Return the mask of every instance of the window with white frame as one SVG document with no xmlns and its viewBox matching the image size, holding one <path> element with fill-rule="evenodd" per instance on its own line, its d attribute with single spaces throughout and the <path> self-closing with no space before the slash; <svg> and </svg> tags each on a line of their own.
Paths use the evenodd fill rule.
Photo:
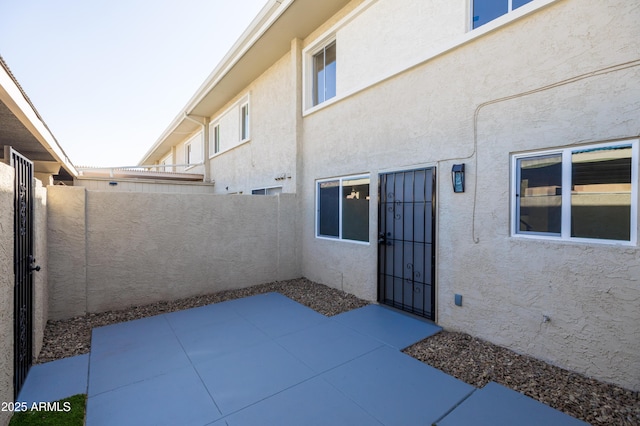
<svg viewBox="0 0 640 426">
<path fill-rule="evenodd" d="M 530 2 L 534 0 L 471 0 L 472 20 L 472 29 L 477 28 Z"/>
<path fill-rule="evenodd" d="M 353 176 L 316 181 L 316 236 L 319 237 L 368 242 L 369 238 L 369 212 L 370 190 L 370 176 Z"/>
<path fill-rule="evenodd" d="M 336 68 L 337 58 L 336 41 L 335 40 L 323 46 L 320 50 L 315 52 L 312 57 L 312 106 L 315 106 L 326 101 L 336 96 Z"/>
<path fill-rule="evenodd" d="M 250 128 L 249 103 L 247 102 L 241 106 L 240 111 L 241 116 L 240 121 L 241 125 L 240 136 L 241 141 L 249 140 L 250 134 Z"/>
<path fill-rule="evenodd" d="M 193 157 L 192 148 L 192 143 L 188 142 L 190 143 L 185 144 L 185 164 L 192 164 Z"/>
<path fill-rule="evenodd" d="M 558 238 L 565 240 L 604 240 L 635 243 L 637 239 L 638 193 L 638 140 L 559 149 L 513 156 L 513 216 L 512 234 Z"/>
<path fill-rule="evenodd" d="M 214 124 L 211 129 L 211 147 L 210 151 L 214 154 L 216 154 L 220 152 L 220 124 Z"/>
</svg>

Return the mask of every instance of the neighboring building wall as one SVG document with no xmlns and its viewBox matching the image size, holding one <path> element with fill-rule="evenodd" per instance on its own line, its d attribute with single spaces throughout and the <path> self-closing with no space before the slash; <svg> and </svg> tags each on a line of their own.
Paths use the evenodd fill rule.
<svg viewBox="0 0 640 426">
<path fill-rule="evenodd" d="M 639 66 L 623 66 L 639 59 L 638 6 L 621 0 L 591 1 L 560 1 L 429 60 L 358 93 L 341 99 L 340 89 L 334 101 L 304 117 L 302 152 L 304 176 L 301 195 L 302 272 L 305 276 L 371 300 L 377 299 L 377 180 L 380 172 L 427 166 L 437 166 L 437 320 L 443 327 L 468 333 L 579 372 L 637 390 L 640 385 L 640 355 L 638 351 L 640 314 L 635 303 L 640 296 L 640 253 L 638 247 L 525 239 L 510 237 L 510 153 L 635 137 L 640 134 Z M 369 245 L 315 238 L 315 183 L 317 179 L 358 174 L 371 174 Z M 380 1 L 337 31 L 338 59 L 351 56 L 345 46 L 363 49 L 361 31 L 384 27 L 384 10 L 391 2 Z M 467 193 L 451 193 L 451 167 L 455 162 L 467 164 Z M 457 13 L 454 35 L 468 19 L 464 6 L 446 10 Z M 463 307 L 453 306 L 455 293 L 464 295 Z M 406 2 L 414 14 L 420 14 L 418 1 Z M 538 44 L 530 34 L 545 34 Z M 424 55 L 438 48 L 437 39 L 431 49 L 425 47 Z M 386 34 L 385 39 L 395 40 L 396 34 Z M 448 14 L 442 19 L 447 22 L 456 17 Z M 312 36 L 304 46 L 316 43 Z M 516 94 L 515 100 L 499 100 Z M 545 314 L 552 320 L 542 323 Z M 621 64 L 620 70 L 608 69 Z"/>
<path fill-rule="evenodd" d="M 243 91 L 230 101 L 209 119 L 209 140 L 204 142 L 209 144 L 209 158 L 211 173 L 210 180 L 216 183 L 214 191 L 217 194 L 249 194 L 255 189 L 282 187 L 282 193 L 296 193 L 297 130 L 298 116 L 296 82 L 298 63 L 298 54 L 294 52 L 285 55 Z M 203 150 L 200 139 L 191 135 L 182 142 L 176 145 L 176 164 L 185 163 L 185 144 L 191 141 L 192 149 Z M 241 107 L 248 102 L 249 108 L 249 138 L 241 141 Z M 213 141 L 215 125 L 219 125 L 219 152 L 216 153 Z M 204 167 L 195 167 L 187 171 L 201 173 Z M 200 151 L 195 155 L 202 155 Z"/>
<path fill-rule="evenodd" d="M 186 138 L 185 141 L 177 146 L 176 153 L 177 160 L 176 164 L 195 164 L 193 166 L 178 167 L 179 171 L 184 171 L 192 173 L 203 173 L 204 169 L 202 165 L 196 165 L 203 163 L 204 159 L 203 132 L 202 130 Z M 187 145 L 191 147 L 188 155 L 187 151 Z M 189 154 L 191 158 L 187 158 Z"/>
<path fill-rule="evenodd" d="M 14 169 L 0 161 L 0 401 L 13 402 L 14 340 L 14 261 Z M 3 410 L 0 414 L 0 425 L 7 425 L 12 414 Z"/>
<path fill-rule="evenodd" d="M 51 187 L 49 208 L 50 238 L 49 251 L 60 250 L 56 263 L 51 262 L 51 319 L 62 319 L 90 312 L 122 309 L 129 306 L 182 298 L 273 281 L 300 277 L 298 260 L 295 197 L 284 195 L 276 197 L 238 196 L 215 196 L 200 194 L 166 194 L 90 191 L 79 188 Z"/>
</svg>

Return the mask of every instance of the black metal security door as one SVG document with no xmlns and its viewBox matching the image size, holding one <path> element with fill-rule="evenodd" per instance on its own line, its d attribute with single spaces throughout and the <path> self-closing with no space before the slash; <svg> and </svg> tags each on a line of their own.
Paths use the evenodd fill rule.
<svg viewBox="0 0 640 426">
<path fill-rule="evenodd" d="M 435 185 L 436 171 L 435 167 L 431 168 L 381 174 L 379 188 L 379 259 L 378 298 L 380 302 L 430 319 L 435 321 Z"/>
<path fill-rule="evenodd" d="M 33 163 L 17 152 L 10 149 L 10 161 L 15 170 L 15 202 L 14 225 L 14 272 L 15 276 L 14 299 L 14 390 L 16 399 L 32 364 L 32 317 L 33 293 L 32 272 L 40 267 L 34 267 L 33 244 Z"/>
</svg>

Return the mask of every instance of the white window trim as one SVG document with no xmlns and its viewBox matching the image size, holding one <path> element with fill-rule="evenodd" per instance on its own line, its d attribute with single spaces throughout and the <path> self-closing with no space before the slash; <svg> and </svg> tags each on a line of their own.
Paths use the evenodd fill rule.
<svg viewBox="0 0 640 426">
<path fill-rule="evenodd" d="M 190 165 L 186 167 L 192 167 L 192 158 L 193 154 L 192 143 L 191 141 L 185 143 L 184 150 L 185 160 L 185 164 Z"/>
<path fill-rule="evenodd" d="M 411 68 L 419 66 L 458 48 L 474 41 L 502 27 L 562 0 L 535 0 L 493 20 L 475 29 L 468 27 L 466 32 L 435 48 L 421 52 L 422 56 L 411 60 L 394 62 L 394 68 L 384 75 L 378 76 L 362 82 L 360 85 L 341 91 L 338 77 L 337 84 L 336 96 L 313 107 L 311 95 L 309 63 L 307 63 L 307 54 L 309 50 L 318 49 L 325 42 L 338 33 L 340 29 L 344 27 L 379 0 L 365 0 L 364 2 L 318 37 L 312 44 L 303 50 L 303 65 L 302 74 L 303 91 L 302 114 L 305 117 L 357 94 L 371 87 L 396 76 Z M 473 17 L 467 19 L 467 27 Z M 468 10 L 469 17 L 473 12 Z M 468 1 L 468 8 L 472 9 Z"/>
<path fill-rule="evenodd" d="M 496 20 L 500 19 L 506 15 L 508 15 L 523 8 L 527 7 L 533 3 L 536 3 L 536 0 L 532 0 L 532 1 L 519 7 L 514 10 L 513 7 L 513 0 L 508 0 L 508 10 L 505 14 L 501 15 L 493 20 L 486 23 L 474 29 L 473 26 L 474 10 L 473 5 L 475 0 L 469 0 L 468 5 L 469 5 L 468 10 L 468 31 L 473 31 L 477 30 L 482 27 L 491 23 Z"/>
<path fill-rule="evenodd" d="M 247 100 L 239 105 L 239 110 L 240 118 L 239 123 L 240 127 L 239 132 L 239 142 L 242 143 L 249 141 L 251 138 L 251 109 L 248 97 Z M 243 137 L 243 133 L 245 128 L 243 121 L 245 116 L 244 111 L 245 107 L 247 108 L 246 119 L 247 117 L 246 133 L 247 133 L 245 137 Z"/>
<path fill-rule="evenodd" d="M 638 198 L 639 176 L 638 164 L 640 147 L 638 139 L 628 139 L 604 143 L 597 143 L 585 145 L 577 145 L 554 149 L 521 153 L 512 155 L 511 170 L 511 237 L 518 238 L 582 243 L 632 246 L 637 246 L 638 226 Z M 631 186 L 630 237 L 629 241 L 571 237 L 571 209 L 563 206 L 571 206 L 571 191 L 564 190 L 571 187 L 571 152 L 583 148 L 602 148 L 631 144 L 632 154 Z M 517 200 L 515 195 L 518 190 L 518 180 L 519 174 L 517 162 L 520 159 L 554 154 L 562 156 L 562 202 L 561 235 L 556 235 L 541 233 L 524 233 L 518 232 L 518 226 L 517 222 L 519 217 Z"/>
<path fill-rule="evenodd" d="M 238 140 L 235 145 L 221 150 L 217 153 L 212 152 L 215 150 L 210 149 L 209 159 L 216 157 L 237 148 L 242 145 L 251 141 L 251 115 L 252 113 L 250 92 L 241 97 L 222 112 L 214 117 L 210 120 L 210 132 L 209 143 L 211 148 L 213 148 L 212 143 L 214 125 L 220 125 L 224 117 L 233 112 L 234 109 L 237 109 L 237 113 L 240 118 L 240 121 L 238 125 Z M 242 105 L 249 104 L 249 138 L 241 141 L 241 130 L 242 122 L 241 117 Z"/>
<path fill-rule="evenodd" d="M 337 44 L 336 33 L 332 33 L 314 42 L 314 43 L 303 50 L 303 96 L 303 101 L 304 109 L 308 111 L 318 109 L 322 105 L 330 102 L 334 99 L 338 97 L 338 89 L 337 74 L 336 77 L 336 95 L 333 97 L 320 102 L 316 105 L 313 105 L 313 94 L 314 88 L 313 81 L 314 77 L 313 73 L 314 65 L 313 66 L 315 56 L 323 51 L 326 47 L 335 42 L 337 47 Z M 337 53 L 337 48 L 336 49 L 336 63 L 338 62 Z"/>
<path fill-rule="evenodd" d="M 369 174 L 360 174 L 356 175 L 351 175 L 319 179 L 315 181 L 315 218 L 314 216 L 315 224 L 315 238 L 323 240 L 335 241 L 365 245 L 370 245 L 371 236 L 369 235 L 369 241 L 363 241 L 344 239 L 342 235 L 342 213 L 343 205 L 342 195 L 340 192 L 339 201 L 339 236 L 337 237 L 324 236 L 319 234 L 319 216 L 320 194 L 318 188 L 321 183 L 326 182 L 339 181 L 339 187 L 341 190 L 344 180 L 369 179 L 369 192 L 371 195 L 371 178 Z M 371 211 L 371 201 L 369 204 L 369 231 L 371 231 L 371 219 L 370 215 Z"/>
<path fill-rule="evenodd" d="M 183 164 L 188 164 L 184 170 L 186 171 L 203 164 L 201 162 L 199 163 L 193 162 L 193 157 L 194 153 L 193 146 L 193 142 L 200 138 L 200 142 L 202 152 L 204 150 L 204 139 L 203 132 L 199 131 L 185 142 L 184 149 L 185 160 Z M 191 162 L 187 161 L 188 157 L 187 153 L 188 146 L 191 146 L 191 159 L 190 157 Z M 203 153 L 201 152 L 199 157 L 201 158 L 203 157 Z"/>
<path fill-rule="evenodd" d="M 214 121 L 209 126 L 209 140 L 210 138 L 209 145 L 209 157 L 210 159 L 216 156 L 221 153 L 221 150 L 215 151 L 215 144 L 216 128 L 218 128 L 218 136 L 220 135 L 220 121 Z M 218 138 L 218 149 L 219 145 L 220 139 Z"/>
</svg>

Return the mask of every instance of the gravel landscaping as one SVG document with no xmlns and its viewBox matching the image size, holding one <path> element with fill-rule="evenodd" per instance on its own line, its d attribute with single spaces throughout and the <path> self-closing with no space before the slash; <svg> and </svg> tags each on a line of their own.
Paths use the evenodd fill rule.
<svg viewBox="0 0 640 426">
<path fill-rule="evenodd" d="M 461 333 L 443 331 L 404 350 L 405 353 L 476 387 L 482 387 L 492 380 L 594 425 L 640 425 L 640 397 L 638 393 L 590 379 Z M 62 321 L 50 321 L 46 326 L 43 347 L 37 361 L 41 363 L 90 352 L 91 329 L 107 325 L 268 292 L 278 292 L 327 316 L 331 316 L 364 306 L 370 303 L 343 292 L 302 278 L 294 280 L 270 283 L 239 290 L 230 290 L 208 295 L 142 306 L 135 306 L 125 310 L 93 314 Z"/>
</svg>

